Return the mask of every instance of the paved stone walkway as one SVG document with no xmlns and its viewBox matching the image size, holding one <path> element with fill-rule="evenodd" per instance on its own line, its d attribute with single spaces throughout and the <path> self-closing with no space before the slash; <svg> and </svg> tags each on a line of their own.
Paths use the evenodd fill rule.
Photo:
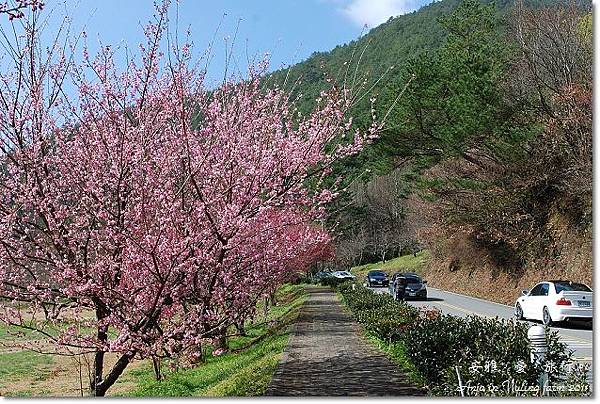
<svg viewBox="0 0 600 404">
<path fill-rule="evenodd" d="M 359 328 L 350 315 L 346 313 L 334 293 L 327 288 L 308 288 L 309 295 L 302 309 L 288 344 L 266 393 L 267 396 L 389 396 L 424 395 L 423 391 L 410 384 L 405 374 L 383 354 L 378 351 L 361 338 Z"/>
</svg>

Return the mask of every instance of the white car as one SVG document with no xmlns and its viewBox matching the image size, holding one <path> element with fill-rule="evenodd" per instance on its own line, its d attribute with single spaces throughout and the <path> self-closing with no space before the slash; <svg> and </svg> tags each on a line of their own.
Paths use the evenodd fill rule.
<svg viewBox="0 0 600 404">
<path fill-rule="evenodd" d="M 514 312 L 517 319 L 522 319 L 541 320 L 544 324 L 549 326 L 554 322 L 569 320 L 584 320 L 591 321 L 593 316 L 593 292 L 589 287 L 583 284 L 566 281 L 545 281 L 537 284 L 531 291 L 527 290 L 523 290 L 522 295 L 516 302 Z"/>
<path fill-rule="evenodd" d="M 332 276 L 336 278 L 341 279 L 355 280 L 355 276 L 350 273 L 351 272 L 345 271 L 336 271 L 332 273 Z"/>
</svg>

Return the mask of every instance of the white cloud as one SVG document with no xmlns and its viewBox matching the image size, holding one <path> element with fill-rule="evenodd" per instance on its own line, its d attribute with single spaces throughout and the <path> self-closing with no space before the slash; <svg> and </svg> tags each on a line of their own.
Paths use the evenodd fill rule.
<svg viewBox="0 0 600 404">
<path fill-rule="evenodd" d="M 408 13 L 417 9 L 428 1 L 418 0 L 351 0 L 346 6 L 341 9 L 344 14 L 354 22 L 360 26 L 366 25 L 371 28 L 376 26 L 388 20 L 390 16 L 395 16 Z"/>
</svg>

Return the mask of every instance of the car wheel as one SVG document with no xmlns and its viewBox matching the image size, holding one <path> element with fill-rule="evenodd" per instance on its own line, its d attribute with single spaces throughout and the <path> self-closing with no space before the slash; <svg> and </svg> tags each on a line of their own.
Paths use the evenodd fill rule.
<svg viewBox="0 0 600 404">
<path fill-rule="evenodd" d="M 521 306 L 518 302 L 515 307 L 514 314 L 516 319 L 518 320 L 522 320 L 524 319 L 523 315 L 523 311 Z"/>
<path fill-rule="evenodd" d="M 547 326 L 551 326 L 553 322 L 548 309 L 547 307 L 544 307 L 543 310 L 542 320 L 543 324 Z"/>
</svg>

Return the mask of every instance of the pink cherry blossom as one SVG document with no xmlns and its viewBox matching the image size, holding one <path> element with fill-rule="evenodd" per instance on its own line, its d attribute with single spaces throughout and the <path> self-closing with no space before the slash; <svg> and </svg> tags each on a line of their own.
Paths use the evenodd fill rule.
<svg viewBox="0 0 600 404">
<path fill-rule="evenodd" d="M 133 359 L 180 355 L 254 314 L 257 302 L 316 262 L 332 257 L 331 237 L 323 225 L 325 206 L 338 195 L 339 189 L 324 187 L 333 163 L 356 153 L 378 132 L 376 124 L 366 133 L 352 133 L 348 112 L 352 94 L 334 86 L 321 94 L 319 106 L 307 116 L 299 116 L 286 90 L 265 87 L 262 79 L 268 66 L 266 61 L 250 69 L 246 77 L 231 77 L 213 92 L 204 88 L 204 72 L 193 68 L 189 43 L 180 48 L 185 50 L 166 59 L 160 46 L 167 23 L 165 3 L 157 8 L 158 22 L 146 27 L 146 42 L 124 70 L 117 69 L 112 48 L 104 46 L 93 59 L 84 48 L 82 64 L 73 63 L 56 45 L 47 60 L 30 60 L 27 51 L 22 55 L 26 72 L 11 70 L 0 74 L 0 211 L 0 320 L 11 325 L 48 332 L 47 327 L 69 320 L 72 325 L 46 337 L 59 349 L 95 353 L 93 394 L 103 395 Z M 119 360 L 111 369 L 104 369 L 104 353 L 119 352 Z M 25 47 L 38 48 L 37 36 L 30 32 Z M 74 97 L 60 90 L 67 82 L 78 90 Z"/>
</svg>

